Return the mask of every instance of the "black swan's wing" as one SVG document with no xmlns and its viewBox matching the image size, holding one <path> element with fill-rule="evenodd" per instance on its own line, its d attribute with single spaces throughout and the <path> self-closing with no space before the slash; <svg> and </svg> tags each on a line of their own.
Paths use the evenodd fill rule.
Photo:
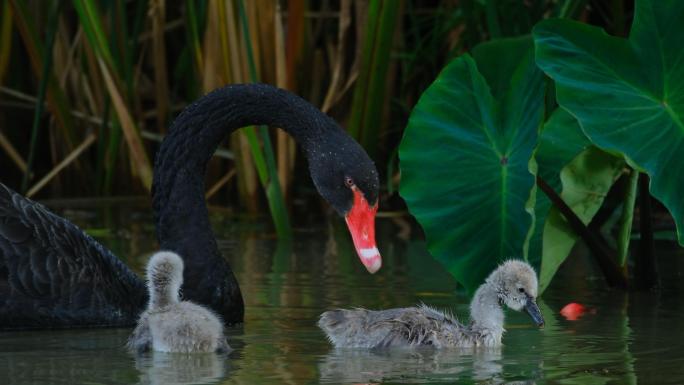
<svg viewBox="0 0 684 385">
<path fill-rule="evenodd" d="M 108 250 L 69 221 L 54 214 L 41 205 L 23 197 L 0 183 L 0 329 L 113 326 L 133 325 L 146 302 L 145 283 Z"/>
</svg>

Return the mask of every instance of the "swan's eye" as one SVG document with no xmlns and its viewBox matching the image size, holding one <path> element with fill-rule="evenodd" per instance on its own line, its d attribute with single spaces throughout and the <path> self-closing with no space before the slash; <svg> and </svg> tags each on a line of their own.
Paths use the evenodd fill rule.
<svg viewBox="0 0 684 385">
<path fill-rule="evenodd" d="M 525 289 L 521 287 L 522 288 L 520 288 L 517 290 L 521 293 L 525 293 Z"/>
<path fill-rule="evenodd" d="M 345 185 L 350 188 L 354 186 L 355 185 L 353 179 L 350 177 L 345 177 Z"/>
</svg>

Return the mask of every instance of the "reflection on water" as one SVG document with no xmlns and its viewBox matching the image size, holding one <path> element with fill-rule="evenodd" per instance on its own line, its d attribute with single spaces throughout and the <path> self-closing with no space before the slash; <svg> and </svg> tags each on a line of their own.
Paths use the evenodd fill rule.
<svg viewBox="0 0 684 385">
<path fill-rule="evenodd" d="M 136 357 L 135 367 L 140 373 L 140 384 L 155 384 L 168 385 L 197 383 L 206 384 L 214 384 L 219 382 L 225 377 L 230 365 L 229 358 L 223 354 L 212 354 L 208 353 L 190 354 L 172 353 L 152 352 L 152 353 L 139 356 Z"/>
<path fill-rule="evenodd" d="M 471 381 L 479 381 L 486 380 L 492 383 L 500 383 L 503 366 L 501 360 L 501 349 L 452 349 L 438 350 L 427 348 L 418 349 L 363 350 L 353 349 L 333 349 L 326 355 L 318 365 L 321 382 L 366 383 L 388 381 L 400 381 L 408 375 L 432 382 L 452 382 L 460 380 Z"/>
<path fill-rule="evenodd" d="M 659 256 L 664 289 L 656 292 L 639 293 L 605 290 L 599 274 L 586 267 L 591 265 L 578 256 L 571 258 L 539 303 L 547 325 L 542 331 L 533 326 L 526 315 L 508 311 L 504 347 L 498 350 L 411 350 L 369 351 L 331 348 L 315 324 L 319 313 L 331 308 L 355 306 L 381 308 L 413 305 L 420 301 L 438 307 L 451 309 L 463 319 L 468 313 L 468 298 L 438 264 L 426 255 L 423 244 L 397 239 L 398 226 L 387 220 L 378 220 L 377 239 L 385 260 L 382 271 L 370 276 L 358 261 L 341 219 L 310 229 L 297 229 L 293 243 L 276 243 L 264 224 L 232 222 L 215 215 L 212 219 L 221 236 L 218 243 L 234 267 L 246 301 L 246 324 L 227 329 L 229 343 L 235 350 L 228 355 L 203 354 L 193 355 L 153 353 L 137 357 L 126 352 L 124 345 L 130 329 L 11 332 L 0 332 L 0 384 L 76 384 L 80 383 L 139 384 L 317 384 L 391 383 L 574 384 L 684 384 L 684 326 L 682 321 L 684 284 L 679 278 L 684 270 L 682 250 L 662 247 Z M 128 210 L 117 206 L 114 210 L 69 211 L 67 215 L 86 228 L 96 228 L 101 240 L 140 273 L 149 254 L 157 248 L 149 209 Z M 579 302 L 595 310 L 572 323 L 559 316 L 558 312 L 568 302 Z"/>
<path fill-rule="evenodd" d="M 122 329 L 22 332 L 0 333 L 0 384 L 76 384 L 97 379 L 102 383 L 136 383 L 138 377 L 133 358 L 125 351 L 124 343 L 130 331 Z"/>
</svg>

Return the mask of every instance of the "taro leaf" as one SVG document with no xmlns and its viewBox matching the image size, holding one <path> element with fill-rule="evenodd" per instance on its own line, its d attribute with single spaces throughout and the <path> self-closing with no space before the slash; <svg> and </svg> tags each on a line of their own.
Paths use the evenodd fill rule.
<svg viewBox="0 0 684 385">
<path fill-rule="evenodd" d="M 620 174 L 625 162 L 620 158 L 606 153 L 591 145 L 589 140 L 583 133 L 576 120 L 560 107 L 551 116 L 544 126 L 535 155 L 538 166 L 538 175 L 556 191 L 561 191 L 560 195 L 584 223 L 588 224 L 601 206 L 608 191 Z M 545 289 L 561 264 L 568 256 L 578 238 L 565 219 L 551 203 L 544 193 L 539 190 L 535 207 L 535 232 L 531 240 L 529 260 L 537 265 L 541 256 L 540 281 L 540 290 Z"/>
<path fill-rule="evenodd" d="M 594 144 L 604 149 L 623 153 L 631 165 L 648 173 L 651 177 L 650 192 L 669 209 L 677 224 L 679 242 L 684 245 L 684 194 L 680 191 L 684 183 L 684 80 L 684 24 L 681 20 L 684 13 L 684 0 L 637 0 L 629 39 L 611 37 L 598 28 L 567 20 L 548 20 L 540 22 L 534 29 L 537 63 L 556 83 L 558 103 L 579 120 L 583 130 Z"/>
<path fill-rule="evenodd" d="M 558 193 L 562 190 L 560 175 L 562 168 L 571 162 L 576 156 L 589 147 L 591 143 L 581 130 L 576 120 L 571 115 L 561 108 L 557 108 L 546 123 L 539 137 L 539 142 L 535 154 L 535 159 L 538 165 L 538 175 Z M 542 257 L 542 237 L 547 215 L 551 207 L 551 202 L 543 192 L 537 190 L 535 208 L 535 229 L 530 242 L 530 248 L 528 258 L 535 267 L 539 268 Z"/>
<path fill-rule="evenodd" d="M 450 273 L 471 292 L 476 288 L 499 262 L 508 258 L 524 258 L 523 249 L 533 222 L 532 212 L 526 211 L 526 204 L 534 190 L 535 180 L 528 167 L 543 115 L 543 77 L 534 64 L 530 38 L 500 40 L 486 44 L 476 50 L 475 60 L 466 54 L 451 62 L 422 96 L 412 113 L 399 149 L 400 165 L 402 176 L 400 191 L 410 210 L 425 230 L 429 252 L 446 266 Z M 487 74 L 497 74 L 490 79 Z"/>
<path fill-rule="evenodd" d="M 562 169 L 560 176 L 562 187 L 561 197 L 584 224 L 588 224 L 601 206 L 608 191 L 621 174 L 625 164 L 623 159 L 592 146 L 582 152 L 566 166 Z M 542 262 L 539 279 L 540 292 L 547 287 L 560 265 L 569 254 L 578 237 L 556 207 L 552 206 L 548 214 L 544 226 L 542 245 Z"/>
<path fill-rule="evenodd" d="M 535 157 L 538 163 L 538 175 L 557 191 L 561 188 L 560 172 L 561 168 L 571 162 L 576 156 L 589 147 L 591 143 L 581 129 L 575 118 L 562 108 L 558 108 L 552 114 L 549 119 L 544 125 L 543 131 L 540 135 L 538 148 L 535 153 Z"/>
</svg>

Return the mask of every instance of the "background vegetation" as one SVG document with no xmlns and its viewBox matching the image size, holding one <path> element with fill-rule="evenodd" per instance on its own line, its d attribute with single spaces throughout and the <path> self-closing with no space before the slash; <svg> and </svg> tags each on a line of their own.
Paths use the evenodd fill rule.
<svg viewBox="0 0 684 385">
<path fill-rule="evenodd" d="M 188 103 L 210 90 L 225 84 L 262 81 L 296 92 L 338 120 L 362 144 L 376 162 L 382 178 L 381 210 L 405 210 L 397 191 L 401 176 L 398 165 L 399 144 L 416 101 L 451 60 L 471 51 L 470 70 L 482 72 L 497 104 L 522 95 L 505 95 L 509 75 L 543 95 L 533 107 L 545 125 L 541 135 L 521 139 L 527 152 L 518 157 L 504 157 L 528 183 L 535 184 L 526 168 L 532 151 L 540 167 L 537 174 L 548 188 L 538 202 L 528 201 L 528 192 L 506 197 L 518 203 L 518 213 L 508 212 L 506 232 L 493 235 L 494 241 L 478 243 L 497 246 L 498 253 L 486 260 L 495 263 L 503 254 L 528 255 L 538 265 L 544 254 L 542 238 L 550 236 L 539 217 L 559 222 L 553 244 L 558 246 L 550 276 L 542 275 L 544 285 L 581 235 L 591 245 L 607 275 L 619 284 L 625 275 L 629 239 L 638 175 L 622 158 L 593 148 L 586 136 L 567 136 L 576 120 L 556 107 L 555 86 L 538 70 L 528 79 L 512 75 L 535 60 L 518 55 L 531 51 L 531 38 L 521 38 L 503 48 L 496 48 L 501 39 L 528 35 L 542 19 L 558 17 L 595 25 L 615 36 L 628 36 L 635 6 L 632 0 L 389 0 L 287 1 L 265 0 L 188 0 L 180 2 L 107 0 L 39 1 L 2 0 L 0 12 L 0 181 L 32 197 L 144 195 L 149 191 L 154 153 L 173 117 Z M 313 190 L 307 172 L 291 138 L 277 129 L 249 128 L 229 137 L 212 160 L 207 178 L 207 196 L 212 202 L 254 214 L 270 210 L 279 235 L 289 235 L 288 213 L 293 203 Z M 572 162 L 571 170 L 586 168 L 586 163 L 604 165 L 600 173 L 574 182 L 584 193 L 572 196 L 558 171 Z M 612 247 L 596 237 L 601 227 L 623 210 L 620 240 Z M 415 173 L 441 177 L 423 172 L 449 168 L 442 156 L 431 156 L 437 163 L 415 163 Z M 456 221 L 451 230 L 474 218 L 491 218 L 492 213 L 449 212 Z M 494 188 L 495 184 L 467 184 L 474 198 Z M 438 192 L 428 179 L 412 187 L 415 191 Z M 534 231 L 525 210 L 536 211 Z M 493 206 L 472 201 L 463 207 Z M 475 261 L 486 251 L 467 253 Z M 425 198 L 408 192 L 408 200 Z M 566 221 L 570 216 L 574 209 L 575 225 Z M 474 221 L 474 228 L 488 223 Z M 447 177 L 462 178 L 458 172 Z"/>
<path fill-rule="evenodd" d="M 569 19 L 566 14 L 536 23 L 531 36 L 492 39 L 449 63 L 415 106 L 400 147 L 402 178 L 401 195 L 426 232 L 429 250 L 467 287 L 473 290 L 500 261 L 511 257 L 524 258 L 539 269 L 541 290 L 545 289 L 578 240 L 582 237 L 611 286 L 630 287 L 630 271 L 636 287 L 649 288 L 655 286 L 651 194 L 661 201 L 677 222 L 677 240 L 684 245 L 681 200 L 684 114 L 684 72 L 680 65 L 684 43 L 679 37 L 684 31 L 678 20 L 684 13 L 682 1 L 636 0 L 631 30 L 627 38 L 608 35 L 602 28 Z M 639 251 L 630 262 L 629 253 L 637 194 L 639 198 Z M 605 213 L 592 230 L 589 226 L 602 207 Z M 604 203 L 612 190 L 611 204 Z"/>
<path fill-rule="evenodd" d="M 624 30 L 626 15 L 621 2 L 562 1 L 332 1 L 187 1 L 183 2 L 107 0 L 41 1 L 2 0 L 0 10 L 0 132 L 2 181 L 34 197 L 145 194 L 157 145 L 173 118 L 184 106 L 207 91 L 228 83 L 262 81 L 295 91 L 339 120 L 363 145 L 376 161 L 390 191 L 394 191 L 397 182 L 396 149 L 412 106 L 448 60 L 490 38 L 528 34 L 535 21 L 564 11 L 611 26 L 611 30 Z M 223 195 L 223 201 L 237 203 L 250 212 L 265 208 L 252 153 L 271 154 L 287 201 L 294 182 L 306 177 L 291 140 L 276 129 L 267 136 L 259 136 L 262 146 L 255 146 L 241 134 L 233 136 L 220 151 L 210 169 L 208 196 Z"/>
</svg>

